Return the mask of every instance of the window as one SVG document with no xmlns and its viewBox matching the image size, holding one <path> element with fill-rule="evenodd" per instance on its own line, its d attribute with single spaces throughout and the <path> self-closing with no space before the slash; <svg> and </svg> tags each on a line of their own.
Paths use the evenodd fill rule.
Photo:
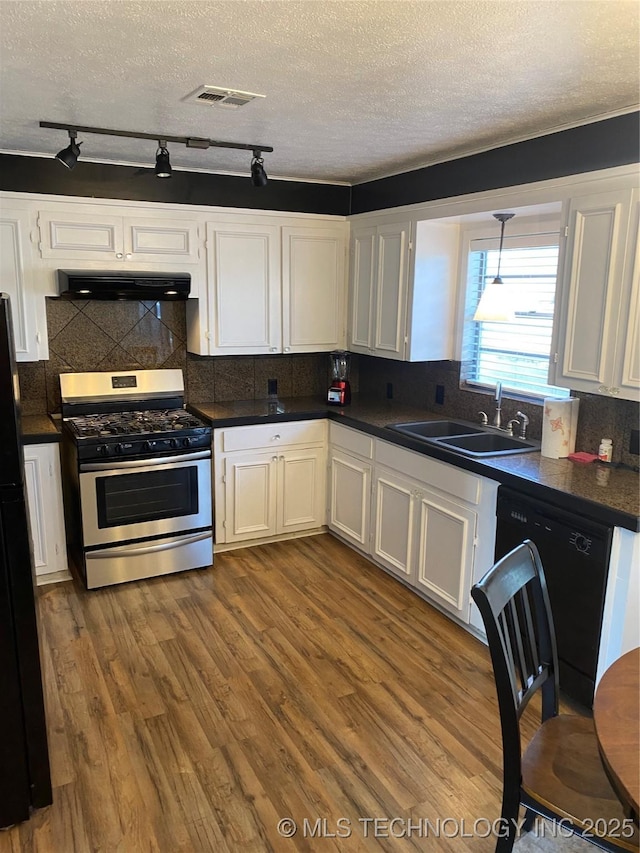
<svg viewBox="0 0 640 853">
<path fill-rule="evenodd" d="M 506 296 L 512 304 L 515 317 L 511 322 L 472 321 L 473 316 L 484 287 L 496 276 L 498 264 L 498 242 L 494 239 L 472 239 L 469 243 L 465 320 L 462 357 L 462 380 L 468 384 L 495 386 L 501 380 L 505 389 L 529 396 L 569 397 L 569 390 L 548 385 L 548 377 L 558 258 L 558 233 L 519 236 L 511 239 L 505 237 L 500 269 Z"/>
</svg>

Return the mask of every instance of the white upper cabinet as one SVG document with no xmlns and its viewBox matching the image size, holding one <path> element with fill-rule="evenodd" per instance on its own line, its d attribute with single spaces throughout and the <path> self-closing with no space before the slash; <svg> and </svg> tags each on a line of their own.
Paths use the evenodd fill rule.
<svg viewBox="0 0 640 853">
<path fill-rule="evenodd" d="M 345 347 L 345 240 L 346 232 L 343 226 L 338 228 L 282 227 L 282 295 L 283 303 L 282 346 L 283 352 L 310 352 L 327 351 Z"/>
<path fill-rule="evenodd" d="M 374 226 L 354 227 L 351 246 L 350 305 L 350 324 L 348 347 L 351 351 L 399 360 L 405 359 L 405 330 L 411 223 L 405 221 Z"/>
<path fill-rule="evenodd" d="M 281 343 L 281 323 L 280 244 L 278 227 L 266 225 L 230 225 L 208 223 L 207 230 L 209 337 L 209 354 L 255 354 L 279 352 Z"/>
<path fill-rule="evenodd" d="M 454 318 L 458 253 L 458 226 L 434 221 L 399 221 L 373 225 L 367 217 L 354 226 L 352 234 L 349 304 L 350 314 L 348 348 L 353 351 L 396 360 L 436 360 L 452 358 L 454 350 Z"/>
<path fill-rule="evenodd" d="M 126 208 L 111 212 L 94 204 L 61 204 L 38 212 L 38 222 L 40 237 L 39 249 L 42 258 L 76 261 L 99 261 L 105 264 L 168 264 L 173 266 L 198 263 L 200 257 L 198 223 L 194 220 L 176 218 L 174 212 L 155 211 L 153 217 L 129 215 Z"/>
<path fill-rule="evenodd" d="M 622 190 L 575 198 L 568 204 L 566 238 L 559 271 L 560 289 L 560 303 L 554 333 L 556 355 L 550 373 L 553 384 L 587 392 L 640 400 L 640 375 L 638 341 L 638 190 Z"/>
<path fill-rule="evenodd" d="M 226 216 L 219 222 L 207 223 L 207 311 L 202 297 L 197 305 L 188 305 L 188 350 L 202 355 L 292 353 L 327 351 L 345 346 L 345 261 L 348 226 L 346 222 L 331 224 L 321 222 L 298 226 L 285 224 L 286 220 L 256 214 L 249 216 Z"/>
<path fill-rule="evenodd" d="M 34 274 L 33 251 L 30 234 L 35 226 L 30 211 L 2 206 L 0 210 L 0 291 L 8 293 L 10 298 L 17 361 L 35 361 L 48 358 L 48 345 L 44 297 L 38 293 Z"/>
</svg>

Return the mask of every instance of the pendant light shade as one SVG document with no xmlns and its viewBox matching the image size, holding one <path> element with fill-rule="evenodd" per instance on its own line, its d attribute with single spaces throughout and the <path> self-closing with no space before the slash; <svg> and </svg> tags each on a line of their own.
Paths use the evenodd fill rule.
<svg viewBox="0 0 640 853">
<path fill-rule="evenodd" d="M 77 132 L 73 131 L 68 131 L 69 134 L 70 144 L 65 148 L 56 154 L 55 158 L 69 169 L 73 170 L 77 164 L 80 153 L 80 145 L 83 143 L 76 143 Z"/>
<path fill-rule="evenodd" d="M 263 159 L 261 155 L 261 151 L 253 151 L 253 158 L 251 162 L 251 182 L 254 187 L 262 187 L 266 185 L 268 181 L 268 178 L 263 165 Z"/>
<path fill-rule="evenodd" d="M 172 169 L 168 150 L 166 146 L 166 142 L 159 140 L 158 144 L 159 146 L 156 155 L 155 175 L 159 178 L 170 178 L 172 175 Z"/>
<path fill-rule="evenodd" d="M 473 321 L 511 322 L 514 318 L 514 313 L 510 295 L 507 288 L 504 284 L 500 275 L 501 258 L 503 246 L 505 223 L 516 215 L 513 213 L 494 213 L 494 218 L 500 222 L 501 226 L 497 273 L 494 279 L 485 286 L 473 317 Z"/>
</svg>

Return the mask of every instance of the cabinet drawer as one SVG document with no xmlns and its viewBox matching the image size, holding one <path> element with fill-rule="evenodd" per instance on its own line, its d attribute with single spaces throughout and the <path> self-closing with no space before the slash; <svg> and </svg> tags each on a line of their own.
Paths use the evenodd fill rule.
<svg viewBox="0 0 640 853">
<path fill-rule="evenodd" d="M 329 438 L 332 445 L 348 452 L 356 454 L 367 459 L 373 459 L 374 443 L 374 438 L 368 434 L 333 423 L 329 424 Z"/>
<path fill-rule="evenodd" d="M 222 430 L 222 452 L 228 452 L 266 448 L 278 446 L 324 443 L 326 433 L 326 421 L 322 420 L 305 421 L 267 424 L 230 428 Z"/>
<path fill-rule="evenodd" d="M 472 504 L 480 503 L 482 477 L 461 470 L 456 467 L 404 449 L 380 440 L 376 440 L 376 461 L 394 470 L 421 482 L 426 486 L 434 488 Z"/>
</svg>

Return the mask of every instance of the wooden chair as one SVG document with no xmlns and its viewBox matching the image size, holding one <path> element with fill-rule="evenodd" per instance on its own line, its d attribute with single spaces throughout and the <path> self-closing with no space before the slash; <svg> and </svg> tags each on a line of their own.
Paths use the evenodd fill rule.
<svg viewBox="0 0 640 853">
<path fill-rule="evenodd" d="M 600 758 L 592 718 L 558 714 L 558 666 L 554 627 L 544 575 L 536 545 L 528 539 L 495 564 L 472 590 L 472 596 L 483 618 L 494 671 L 501 723 L 503 750 L 503 795 L 500 827 L 505 836 L 497 838 L 496 853 L 510 853 L 514 844 L 520 804 L 525 808 L 524 831 L 531 830 L 536 814 L 555 821 L 603 849 L 611 851 L 638 851 L 638 830 L 627 817 L 607 777 Z M 525 706 L 539 688 L 542 693 L 542 724 L 523 753 L 521 748 L 520 719 Z"/>
</svg>

